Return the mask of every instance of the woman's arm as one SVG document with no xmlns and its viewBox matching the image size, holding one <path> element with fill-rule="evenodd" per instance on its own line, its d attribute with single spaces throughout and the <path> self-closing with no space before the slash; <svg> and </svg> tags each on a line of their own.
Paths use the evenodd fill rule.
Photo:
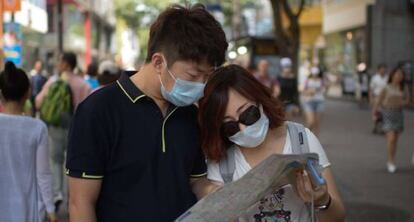
<svg viewBox="0 0 414 222">
<path fill-rule="evenodd" d="M 194 192 L 199 200 L 211 193 L 215 192 L 217 190 L 223 186 L 224 184 L 222 183 L 210 180 L 205 177 L 197 179 L 191 179 L 190 184 L 191 182 L 193 192 Z"/>
<path fill-rule="evenodd" d="M 410 93 L 407 87 L 405 87 L 404 93 L 403 106 L 405 106 L 409 105 L 410 101 Z"/>
<path fill-rule="evenodd" d="M 344 206 L 335 182 L 332 171 L 330 168 L 326 168 L 322 173 L 323 176 L 327 182 L 328 192 L 331 198 L 331 203 L 328 209 L 319 211 L 319 218 L 321 222 L 325 222 L 344 221 L 345 219 L 345 208 Z M 326 204 L 327 202 L 323 203 L 321 204 Z"/>
<path fill-rule="evenodd" d="M 386 92 L 386 91 L 385 87 L 381 92 L 377 100 L 378 101 L 374 101 L 373 113 L 372 113 L 374 121 L 377 117 L 376 114 L 379 110 L 380 107 L 384 100 Z"/>
<path fill-rule="evenodd" d="M 46 210 L 50 221 L 56 221 L 55 208 L 53 201 L 52 186 L 52 176 L 49 163 L 49 158 L 48 137 L 46 125 L 41 128 L 41 131 L 38 143 L 38 147 L 36 155 L 36 171 L 38 186 L 40 190 L 41 198 L 46 207 Z"/>
</svg>

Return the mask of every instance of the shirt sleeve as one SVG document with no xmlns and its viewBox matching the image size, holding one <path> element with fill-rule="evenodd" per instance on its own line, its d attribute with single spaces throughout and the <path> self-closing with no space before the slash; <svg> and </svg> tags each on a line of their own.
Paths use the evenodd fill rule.
<svg viewBox="0 0 414 222">
<path fill-rule="evenodd" d="M 319 157 L 319 164 L 324 168 L 329 167 L 331 164 L 328 159 L 326 154 L 321 144 L 316 136 L 308 129 L 306 129 L 306 133 L 308 138 L 309 149 L 311 153 L 317 153 Z"/>
<path fill-rule="evenodd" d="M 207 172 L 207 178 L 210 180 L 222 183 L 224 183 L 224 181 L 220 173 L 219 164 L 220 163 L 213 161 L 209 161 L 208 159 L 207 164 L 208 169 Z"/>
<path fill-rule="evenodd" d="M 203 177 L 207 175 L 207 171 L 206 160 L 202 151 L 200 147 L 197 152 L 191 175 L 191 178 L 196 178 Z"/>
<path fill-rule="evenodd" d="M 42 125 L 39 138 L 38 147 L 36 155 L 36 172 L 37 176 L 38 184 L 40 191 L 41 198 L 45 205 L 48 213 L 52 213 L 56 210 L 53 202 L 52 185 L 52 177 L 49 162 L 49 157 L 48 138 L 47 127 L 44 125 Z"/>
<path fill-rule="evenodd" d="M 80 104 L 74 115 L 71 127 L 69 131 L 69 137 L 66 166 L 66 174 L 71 177 L 87 179 L 101 179 L 104 177 L 105 163 L 105 154 L 108 149 L 110 143 L 107 131 L 109 127 L 105 125 L 108 121 L 102 118 L 102 110 L 98 110 L 97 106 L 87 104 L 90 101 L 86 101 Z"/>
</svg>

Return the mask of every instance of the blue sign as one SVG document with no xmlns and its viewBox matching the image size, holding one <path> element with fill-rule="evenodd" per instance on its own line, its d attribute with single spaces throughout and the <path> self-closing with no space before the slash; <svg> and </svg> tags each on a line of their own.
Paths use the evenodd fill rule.
<svg viewBox="0 0 414 222">
<path fill-rule="evenodd" d="M 5 62 L 9 61 L 13 62 L 16 66 L 22 66 L 22 46 L 20 45 L 15 45 L 13 46 L 4 46 Z"/>
<path fill-rule="evenodd" d="M 4 45 L 3 49 L 5 57 L 4 60 L 7 61 L 12 61 L 17 66 L 21 66 L 22 64 L 22 34 L 21 25 L 16 23 L 5 23 L 4 26 Z"/>
</svg>

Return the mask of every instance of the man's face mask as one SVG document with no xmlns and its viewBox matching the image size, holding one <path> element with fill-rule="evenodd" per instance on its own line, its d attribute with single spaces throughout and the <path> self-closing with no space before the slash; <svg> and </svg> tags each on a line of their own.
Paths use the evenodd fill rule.
<svg viewBox="0 0 414 222">
<path fill-rule="evenodd" d="M 194 82 L 190 81 L 182 80 L 176 77 L 176 76 L 173 72 L 169 70 L 165 58 L 164 61 L 167 71 L 175 81 L 174 85 L 171 91 L 167 91 L 162 82 L 160 76 L 161 88 L 161 92 L 163 97 L 170 102 L 175 105 L 179 107 L 186 106 L 190 105 L 196 102 L 203 97 L 204 93 L 205 83 Z"/>
</svg>

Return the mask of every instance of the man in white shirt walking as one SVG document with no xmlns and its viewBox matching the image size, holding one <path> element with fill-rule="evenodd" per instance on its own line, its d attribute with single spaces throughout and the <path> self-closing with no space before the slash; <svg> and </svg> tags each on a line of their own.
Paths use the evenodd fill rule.
<svg viewBox="0 0 414 222">
<path fill-rule="evenodd" d="M 387 73 L 386 72 L 386 68 L 387 68 L 385 64 L 380 64 L 377 69 L 377 73 L 372 77 L 370 84 L 369 101 L 372 107 L 375 104 L 381 92 L 385 87 L 387 85 L 388 77 Z M 380 112 L 378 112 L 373 120 L 374 122 L 374 127 L 373 132 L 374 134 L 381 133 L 382 133 L 382 117 Z"/>
</svg>

